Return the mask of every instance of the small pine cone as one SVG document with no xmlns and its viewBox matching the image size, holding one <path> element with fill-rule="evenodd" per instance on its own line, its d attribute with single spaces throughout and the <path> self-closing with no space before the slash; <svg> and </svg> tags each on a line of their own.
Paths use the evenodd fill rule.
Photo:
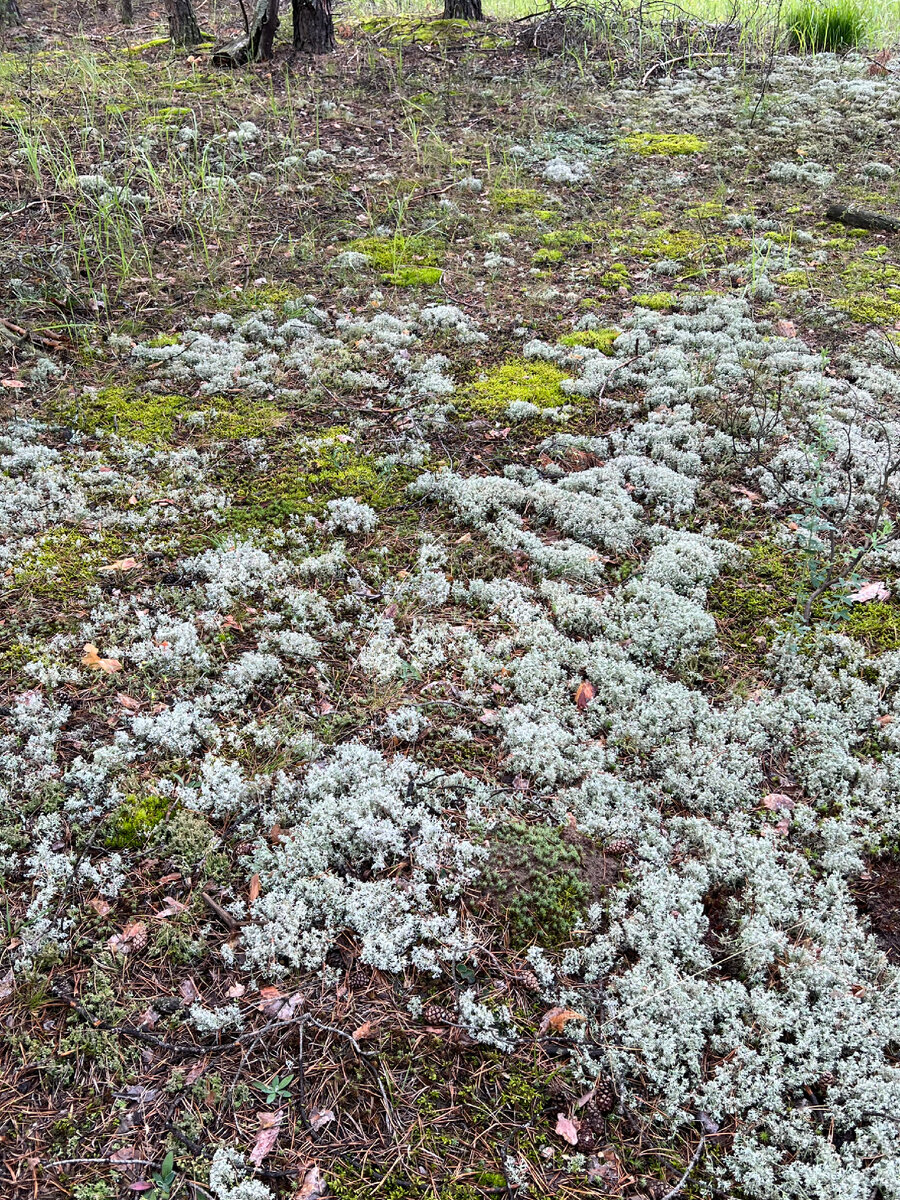
<svg viewBox="0 0 900 1200">
<path fill-rule="evenodd" d="M 604 1078 L 599 1078 L 596 1082 L 592 1099 L 586 1107 L 594 1108 L 599 1115 L 611 1111 L 615 1103 L 615 1094 L 611 1082 Z"/>
<path fill-rule="evenodd" d="M 348 973 L 346 980 L 349 987 L 354 991 L 362 989 L 371 984 L 371 972 L 361 968 L 356 968 Z"/>
<path fill-rule="evenodd" d="M 430 1025 L 451 1025 L 456 1023 L 456 1016 L 451 1010 L 441 1005 L 433 1004 L 429 1004 L 423 1007 L 422 1014 L 425 1022 Z"/>
<path fill-rule="evenodd" d="M 818 1082 L 818 1090 L 825 1091 L 836 1082 L 836 1078 L 834 1074 L 829 1071 L 821 1076 Z"/>
<path fill-rule="evenodd" d="M 619 838 L 608 842 L 605 847 L 605 852 L 613 856 L 623 855 L 632 849 L 633 843 L 628 838 Z"/>
<path fill-rule="evenodd" d="M 522 986 L 532 991 L 540 991 L 540 983 L 536 975 L 531 971 L 525 970 L 517 977 Z"/>
<path fill-rule="evenodd" d="M 579 1141 L 581 1141 L 581 1134 L 589 1132 L 595 1140 L 601 1138 L 605 1131 L 605 1122 L 603 1113 L 594 1100 L 590 1100 L 584 1105 L 580 1112 L 581 1126 L 579 1133 Z"/>
</svg>

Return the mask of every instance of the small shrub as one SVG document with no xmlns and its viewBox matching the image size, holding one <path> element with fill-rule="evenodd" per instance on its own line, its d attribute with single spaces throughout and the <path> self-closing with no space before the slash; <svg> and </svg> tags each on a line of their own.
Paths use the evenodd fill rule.
<svg viewBox="0 0 900 1200">
<path fill-rule="evenodd" d="M 786 25 L 789 43 L 792 49 L 801 52 L 841 52 L 858 46 L 864 39 L 867 28 L 867 20 L 861 9 L 851 0 L 835 0 L 831 3 L 821 3 L 816 0 L 802 0 L 788 13 Z"/>
</svg>

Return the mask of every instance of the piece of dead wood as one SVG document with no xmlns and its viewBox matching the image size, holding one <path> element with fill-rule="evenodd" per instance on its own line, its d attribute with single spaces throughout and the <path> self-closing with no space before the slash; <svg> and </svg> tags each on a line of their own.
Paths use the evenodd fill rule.
<svg viewBox="0 0 900 1200">
<path fill-rule="evenodd" d="M 239 924 L 231 914 L 211 896 L 209 892 L 205 890 L 202 893 L 202 899 L 207 906 L 231 932 L 235 932 L 240 928 Z"/>
<path fill-rule="evenodd" d="M 826 213 L 828 219 L 850 227 L 889 233 L 900 232 L 900 219 L 864 210 L 852 209 L 838 202 L 829 203 Z"/>
</svg>

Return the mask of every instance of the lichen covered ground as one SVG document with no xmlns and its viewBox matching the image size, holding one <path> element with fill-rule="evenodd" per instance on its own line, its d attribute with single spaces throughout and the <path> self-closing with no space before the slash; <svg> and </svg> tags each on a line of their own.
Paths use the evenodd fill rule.
<svg viewBox="0 0 900 1200">
<path fill-rule="evenodd" d="M 864 55 L 713 59 L 610 80 L 602 54 L 534 55 L 507 31 L 370 22 L 346 28 L 334 60 L 221 75 L 162 46 L 9 52 L 0 61 L 4 110 L 2 387 L 0 445 L 0 862 L 5 900 L 0 986 L 5 1049 L 0 1143 L 12 1195 L 104 1200 L 154 1181 L 157 1197 L 435 1197 L 615 1195 L 660 1200 L 682 1179 L 683 1194 L 767 1200 L 896 1200 L 900 1195 L 900 604 L 894 596 L 900 549 L 892 524 L 900 486 L 900 256 L 895 238 L 826 222 L 827 201 L 896 212 L 900 92 Z"/>
</svg>

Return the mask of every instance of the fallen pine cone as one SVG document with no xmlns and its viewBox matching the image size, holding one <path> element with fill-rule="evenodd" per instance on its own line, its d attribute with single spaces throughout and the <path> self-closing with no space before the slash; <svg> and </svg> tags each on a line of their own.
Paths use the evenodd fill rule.
<svg viewBox="0 0 900 1200">
<path fill-rule="evenodd" d="M 443 1006 L 435 1004 L 429 1004 L 423 1007 L 422 1013 L 423 1017 L 427 1024 L 432 1025 L 439 1025 L 444 1024 L 451 1025 L 456 1023 L 456 1016 L 453 1011 Z"/>
<path fill-rule="evenodd" d="M 348 986 L 354 990 L 359 990 L 368 986 L 371 981 L 371 972 L 361 968 L 356 968 L 348 973 L 346 980 Z"/>
<path fill-rule="evenodd" d="M 605 852 L 611 855 L 616 856 L 624 854 L 630 851 L 633 847 L 633 843 L 629 839 L 621 838 L 610 841 L 605 847 Z"/>
</svg>

